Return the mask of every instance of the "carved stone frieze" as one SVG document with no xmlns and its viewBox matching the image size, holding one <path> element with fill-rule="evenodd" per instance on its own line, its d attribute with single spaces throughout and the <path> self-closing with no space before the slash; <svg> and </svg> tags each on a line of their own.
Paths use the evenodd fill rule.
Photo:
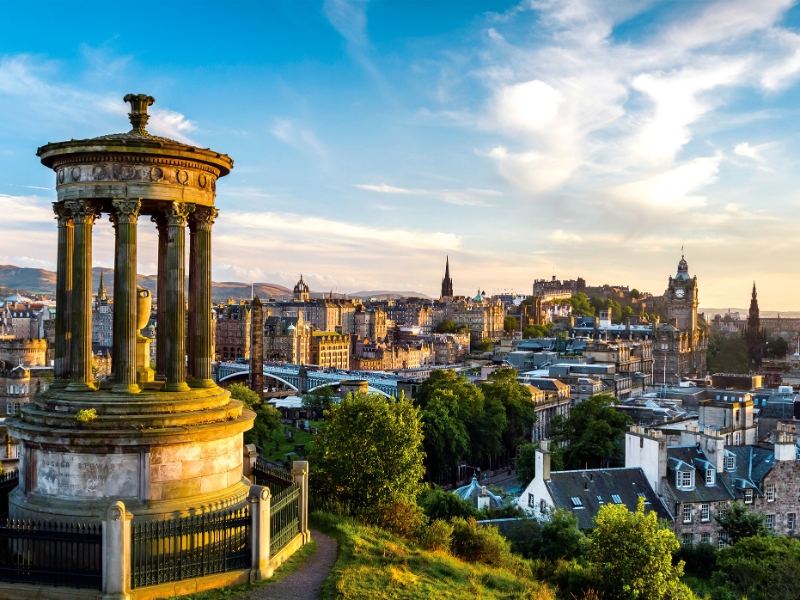
<svg viewBox="0 0 800 600">
<path fill-rule="evenodd" d="M 106 185 L 115 183 L 126 184 L 140 182 L 179 185 L 183 187 L 196 189 L 206 193 L 215 192 L 218 173 L 214 173 L 206 166 L 185 161 L 165 160 L 153 164 L 149 159 L 138 163 L 129 163 L 124 161 L 95 164 L 76 165 L 62 168 L 57 171 L 57 187 L 82 183 L 87 185 L 102 184 Z"/>
</svg>

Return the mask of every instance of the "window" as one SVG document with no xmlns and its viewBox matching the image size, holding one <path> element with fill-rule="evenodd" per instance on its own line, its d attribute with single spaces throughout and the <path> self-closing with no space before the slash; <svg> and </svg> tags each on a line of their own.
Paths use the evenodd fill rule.
<svg viewBox="0 0 800 600">
<path fill-rule="evenodd" d="M 643 437 L 640 437 L 639 442 L 640 448 L 643 448 L 644 444 L 644 440 Z"/>
<path fill-rule="evenodd" d="M 726 459 L 726 470 L 731 471 L 735 469 L 735 457 L 733 456 L 727 456 Z"/>
<path fill-rule="evenodd" d="M 741 435 L 738 431 L 734 433 L 734 445 L 740 445 L 741 439 Z"/>
<path fill-rule="evenodd" d="M 723 549 L 721 548 L 725 548 L 727 544 L 726 535 L 725 533 L 721 533 L 719 534 L 718 543 L 718 548 Z"/>
<path fill-rule="evenodd" d="M 617 504 L 621 504 L 622 503 L 621 499 L 619 495 L 612 495 L 612 501 Z"/>
<path fill-rule="evenodd" d="M 604 502 L 602 496 L 598 495 L 597 494 L 597 499 L 599 504 L 603 504 Z"/>
<path fill-rule="evenodd" d="M 705 504 L 701 504 L 701 520 L 704 521 L 709 521 L 710 519 L 710 504 L 704 503 Z"/>
<path fill-rule="evenodd" d="M 20 408 L 20 403 L 14 403 L 14 412 L 16 413 Z"/>
<path fill-rule="evenodd" d="M 7 414 L 13 414 L 12 404 L 11 402 L 7 402 Z"/>
<path fill-rule="evenodd" d="M 580 498 L 578 497 L 573 497 L 572 496 L 571 501 L 574 507 L 580 507 L 582 506 L 582 502 Z"/>
<path fill-rule="evenodd" d="M 714 486 L 715 484 L 715 472 L 713 468 L 707 468 L 706 473 L 705 482 L 707 486 Z"/>
<path fill-rule="evenodd" d="M 678 487 L 685 488 L 691 488 L 693 483 L 692 481 L 693 477 L 692 478 L 693 473 L 690 471 L 679 471 L 678 476 Z"/>
<path fill-rule="evenodd" d="M 682 544 L 685 546 L 691 546 L 693 543 L 693 534 L 691 533 L 684 533 L 682 537 Z"/>
<path fill-rule="evenodd" d="M 534 494 L 530 493 L 528 495 L 528 505 L 531 509 L 535 507 L 535 501 Z"/>
<path fill-rule="evenodd" d="M 770 531 L 774 531 L 775 529 L 775 515 L 773 514 L 767 514 L 766 517 L 766 523 L 767 527 Z"/>
<path fill-rule="evenodd" d="M 790 531 L 795 531 L 796 521 L 796 513 L 788 513 L 787 516 L 787 530 Z"/>
<path fill-rule="evenodd" d="M 744 490 L 744 500 L 745 504 L 752 504 L 753 502 L 753 490 L 751 489 L 748 489 Z"/>
<path fill-rule="evenodd" d="M 710 544 L 711 540 L 711 538 L 710 533 L 701 533 L 701 543 L 708 544 Z"/>
<path fill-rule="evenodd" d="M 740 417 L 740 413 L 739 409 L 736 409 L 734 413 L 734 421 L 735 423 L 739 423 Z"/>
<path fill-rule="evenodd" d="M 692 523 L 692 508 L 691 504 L 684 504 L 682 514 L 683 512 L 683 523 Z"/>
<path fill-rule="evenodd" d="M 771 483 L 766 485 L 766 498 L 767 502 L 773 502 L 775 499 L 775 484 Z"/>
</svg>

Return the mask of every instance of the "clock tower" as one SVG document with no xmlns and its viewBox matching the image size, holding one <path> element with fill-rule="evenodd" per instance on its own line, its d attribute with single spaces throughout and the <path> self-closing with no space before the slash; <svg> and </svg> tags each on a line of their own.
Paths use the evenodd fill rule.
<svg viewBox="0 0 800 600">
<path fill-rule="evenodd" d="M 695 333 L 698 327 L 698 294 L 697 277 L 690 277 L 688 271 L 688 264 L 682 254 L 676 276 L 669 278 L 669 283 L 665 295 L 667 310 L 668 320 L 671 324 L 673 319 L 677 320 L 677 329 L 682 332 Z"/>
</svg>

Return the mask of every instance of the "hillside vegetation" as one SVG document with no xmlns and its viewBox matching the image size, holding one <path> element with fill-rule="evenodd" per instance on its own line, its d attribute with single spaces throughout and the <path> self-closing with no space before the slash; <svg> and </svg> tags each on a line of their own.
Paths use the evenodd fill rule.
<svg viewBox="0 0 800 600">
<path fill-rule="evenodd" d="M 525 564 L 518 564 L 515 572 L 503 567 L 491 566 L 477 562 L 466 562 L 443 551 L 430 551 L 377 527 L 365 525 L 354 519 L 319 512 L 313 514 L 311 520 L 312 526 L 335 538 L 339 544 L 339 554 L 323 590 L 322 597 L 354 599 L 405 599 L 436 598 L 474 600 L 512 599 L 529 600 L 555 600 L 551 590 L 520 570 Z"/>
</svg>

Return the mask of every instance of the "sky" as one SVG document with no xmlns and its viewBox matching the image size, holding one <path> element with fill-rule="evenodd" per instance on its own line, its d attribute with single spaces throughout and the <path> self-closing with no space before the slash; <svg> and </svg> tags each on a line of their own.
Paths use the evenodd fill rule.
<svg viewBox="0 0 800 600">
<path fill-rule="evenodd" d="M 51 2 L 5 4 L 0 36 L 0 263 L 54 269 L 56 229 L 50 204 L 55 198 L 55 174 L 39 164 L 35 148 L 46 143 L 128 131 L 126 93 L 154 95 L 150 132 L 227 153 L 236 161 L 232 173 L 218 183 L 213 278 L 218 281 L 259 281 L 292 286 L 301 274 L 314 291 L 411 290 L 437 296 L 448 254 L 456 294 L 530 292 L 534 278 L 585 278 L 590 285 L 619 284 L 661 294 L 684 251 L 692 275 L 698 276 L 701 307 L 748 306 L 752 281 L 756 281 L 762 310 L 800 310 L 796 274 L 800 268 L 800 137 L 798 133 L 800 78 L 800 7 L 787 0 L 699 2 L 544 0 L 204 2 L 144 2 L 135 3 Z M 95 226 L 94 266 L 113 266 L 113 230 L 105 220 Z M 155 231 L 148 219 L 139 226 L 139 272 L 155 272 Z"/>
</svg>

